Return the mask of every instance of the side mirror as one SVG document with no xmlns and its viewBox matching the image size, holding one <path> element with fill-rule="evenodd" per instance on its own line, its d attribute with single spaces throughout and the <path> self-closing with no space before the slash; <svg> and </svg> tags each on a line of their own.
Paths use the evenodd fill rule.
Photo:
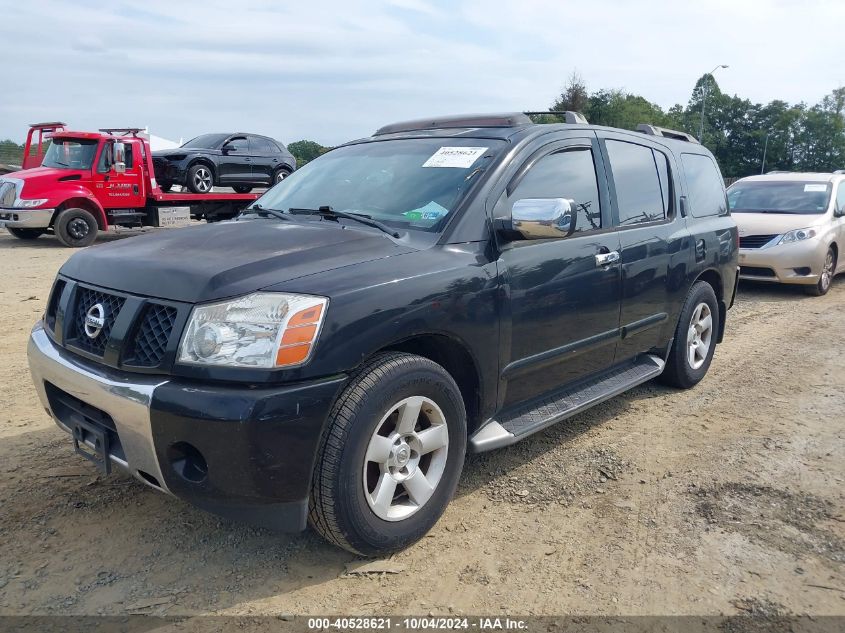
<svg viewBox="0 0 845 633">
<path fill-rule="evenodd" d="M 221 149 L 221 151 L 225 154 L 233 152 L 235 152 L 235 154 L 238 150 L 236 146 L 229 144 L 225 144 Z"/>
<path fill-rule="evenodd" d="M 115 172 L 120 174 L 125 173 L 126 169 L 125 158 L 125 144 L 117 141 L 113 146 L 113 165 L 112 167 Z"/>
<path fill-rule="evenodd" d="M 510 225 L 511 233 L 516 235 L 520 239 L 546 239 L 567 237 L 574 232 L 576 223 L 576 215 L 573 208 L 573 201 L 561 198 L 525 198 L 517 201 L 513 204 Z"/>
</svg>

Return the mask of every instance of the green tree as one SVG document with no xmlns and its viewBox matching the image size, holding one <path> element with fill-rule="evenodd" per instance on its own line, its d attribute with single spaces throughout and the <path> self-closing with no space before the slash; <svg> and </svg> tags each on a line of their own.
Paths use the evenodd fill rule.
<svg viewBox="0 0 845 633">
<path fill-rule="evenodd" d="M 300 140 L 287 145 L 288 149 L 297 161 L 297 167 L 300 167 L 329 150 L 330 148 L 325 147 L 314 141 L 308 140 Z"/>
</svg>

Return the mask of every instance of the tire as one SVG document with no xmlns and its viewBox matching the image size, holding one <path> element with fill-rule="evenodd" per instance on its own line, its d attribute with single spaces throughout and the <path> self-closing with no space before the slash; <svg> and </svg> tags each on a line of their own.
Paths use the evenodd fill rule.
<svg viewBox="0 0 845 633">
<path fill-rule="evenodd" d="M 711 285 L 705 282 L 699 281 L 692 286 L 684 303 L 676 328 L 674 338 L 666 365 L 660 377 L 662 382 L 671 386 L 687 389 L 696 385 L 705 377 L 711 363 L 720 326 L 720 316 L 716 295 Z M 704 325 L 709 315 L 709 331 Z M 695 350 L 691 349 L 693 344 L 697 344 Z M 693 331 L 694 324 L 699 326 Z M 703 349 L 697 342 L 704 345 Z"/>
<path fill-rule="evenodd" d="M 54 223 L 54 231 L 60 242 L 66 246 L 76 248 L 90 246 L 97 238 L 98 226 L 96 219 L 88 210 L 80 208 L 69 208 L 60 212 Z"/>
<path fill-rule="evenodd" d="M 9 233 L 18 239 L 30 241 L 36 239 L 46 232 L 46 229 L 34 228 L 24 228 L 6 227 Z"/>
<path fill-rule="evenodd" d="M 283 180 L 291 174 L 291 171 L 286 168 L 280 168 L 274 172 L 273 181 L 271 186 L 277 184 Z"/>
<path fill-rule="evenodd" d="M 250 193 L 254 187 L 247 185 L 234 185 L 232 188 L 236 193 L 243 194 Z"/>
<path fill-rule="evenodd" d="M 170 192 L 172 188 L 172 184 L 167 184 L 165 185 L 161 184 L 163 185 L 159 185 L 162 192 L 166 193 Z"/>
<path fill-rule="evenodd" d="M 834 277 L 837 263 L 836 254 L 831 246 L 827 252 L 822 267 L 818 283 L 814 285 L 804 287 L 806 293 L 812 296 L 823 296 L 829 291 Z"/>
<path fill-rule="evenodd" d="M 214 185 L 214 175 L 212 169 L 207 165 L 203 163 L 198 163 L 190 167 L 187 173 L 187 187 L 191 192 L 203 194 L 211 192 Z"/>
<path fill-rule="evenodd" d="M 378 556 L 401 550 L 424 536 L 439 519 L 454 494 L 463 466 L 467 438 L 465 408 L 460 392 L 452 377 L 443 367 L 426 358 L 406 353 L 383 353 L 372 358 L 356 373 L 333 405 L 318 453 L 311 488 L 309 518 L 312 525 L 325 539 L 357 555 Z M 407 442 L 401 441 L 397 423 L 405 413 L 414 426 Z M 377 493 L 380 489 L 386 493 L 380 503 Z M 428 447 L 419 441 L 422 436 Z"/>
</svg>

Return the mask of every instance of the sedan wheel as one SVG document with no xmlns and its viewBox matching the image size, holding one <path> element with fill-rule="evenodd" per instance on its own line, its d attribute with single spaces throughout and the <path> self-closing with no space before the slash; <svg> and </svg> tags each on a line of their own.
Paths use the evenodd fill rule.
<svg viewBox="0 0 845 633">
<path fill-rule="evenodd" d="M 832 248 L 828 248 L 819 276 L 819 281 L 814 285 L 805 287 L 805 291 L 809 294 L 815 296 L 821 296 L 826 294 L 830 289 L 835 274 L 836 266 L 836 257 Z"/>
</svg>

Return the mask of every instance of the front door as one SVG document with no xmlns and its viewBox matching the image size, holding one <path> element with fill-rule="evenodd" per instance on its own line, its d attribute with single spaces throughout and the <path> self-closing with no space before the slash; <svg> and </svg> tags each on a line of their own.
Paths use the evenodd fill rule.
<svg viewBox="0 0 845 633">
<path fill-rule="evenodd" d="M 143 157 L 140 151 L 140 141 L 128 138 L 123 140 L 125 172 L 119 173 L 115 168 L 115 162 L 114 141 L 109 140 L 102 143 L 93 176 L 94 190 L 96 197 L 104 209 L 131 209 L 145 206 L 146 198 L 143 185 L 142 168 Z"/>
<path fill-rule="evenodd" d="M 220 159 L 218 180 L 221 185 L 228 185 L 252 182 L 252 159 L 250 155 L 249 140 L 244 136 L 230 138 L 223 146 Z"/>
<path fill-rule="evenodd" d="M 563 198 L 569 200 L 575 212 L 575 230 L 569 237 L 510 241 L 501 247 L 499 270 L 505 293 L 502 324 L 503 352 L 500 380 L 499 407 L 508 407 L 569 384 L 612 366 L 619 332 L 620 268 L 615 259 L 619 251 L 619 239 L 611 224 L 607 190 L 602 160 L 595 138 L 578 138 L 546 146 L 528 159 L 495 206 L 494 218 L 508 217 L 515 201 L 532 198 Z"/>
</svg>

